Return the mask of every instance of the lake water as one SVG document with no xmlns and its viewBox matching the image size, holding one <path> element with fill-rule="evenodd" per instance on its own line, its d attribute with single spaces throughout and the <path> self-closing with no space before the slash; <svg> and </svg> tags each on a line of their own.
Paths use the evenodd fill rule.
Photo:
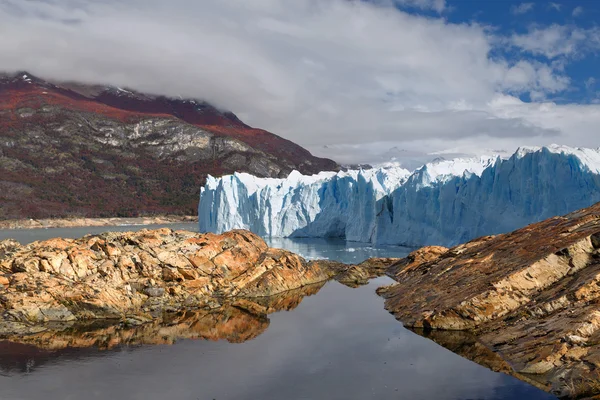
<svg viewBox="0 0 600 400">
<path fill-rule="evenodd" d="M 434 343 L 405 329 L 383 307 L 383 300 L 375 294 L 375 289 L 392 281 L 387 278 L 377 278 L 368 285 L 353 289 L 332 281 L 290 300 L 280 301 L 288 311 L 273 312 L 268 318 L 252 319 L 237 310 L 217 315 L 192 316 L 192 324 L 184 325 L 208 340 L 180 340 L 172 344 L 140 344 L 168 342 L 166 329 L 146 332 L 116 332 L 102 328 L 91 332 L 66 332 L 55 337 L 39 339 L 38 347 L 0 341 L 0 399 L 44 399 L 48 400 L 111 399 L 262 400 L 311 399 L 549 399 L 553 397 L 512 377 L 491 371 L 453 353 Z M 371 256 L 405 256 L 410 249 L 396 247 L 374 248 L 369 245 L 322 240 L 272 240 L 270 245 L 286 248 L 309 258 L 326 258 L 348 262 L 359 262 Z M 0 232 L 0 239 L 14 237 L 23 243 L 56 236 L 73 237 L 115 229 L 115 227 L 55 229 Z M 102 342 L 109 349 L 73 348 L 91 337 Z M 180 228 L 195 229 L 196 224 L 180 224 Z M 142 227 L 119 227 L 121 231 Z"/>
</svg>

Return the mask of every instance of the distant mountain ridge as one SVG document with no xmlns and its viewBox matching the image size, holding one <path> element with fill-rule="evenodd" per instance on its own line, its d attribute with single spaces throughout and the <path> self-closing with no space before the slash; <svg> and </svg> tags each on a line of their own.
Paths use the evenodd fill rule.
<svg viewBox="0 0 600 400">
<path fill-rule="evenodd" d="M 308 174 L 340 168 L 333 161 L 312 156 L 307 150 L 290 141 L 266 131 L 248 126 L 230 112 L 220 110 L 204 101 L 145 94 L 119 87 L 44 80 L 26 72 L 0 75 L 0 219 L 32 217 L 37 218 L 75 216 L 130 216 L 169 213 L 193 213 L 197 205 L 197 195 L 208 174 L 219 176 L 241 171 L 264 177 L 283 177 L 296 169 Z"/>
</svg>

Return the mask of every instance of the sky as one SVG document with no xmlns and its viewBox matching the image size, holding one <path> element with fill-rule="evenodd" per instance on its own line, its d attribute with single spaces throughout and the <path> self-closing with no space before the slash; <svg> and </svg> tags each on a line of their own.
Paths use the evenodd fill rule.
<svg viewBox="0 0 600 400">
<path fill-rule="evenodd" d="M 376 163 L 394 158 L 411 160 L 459 154 L 484 154 L 513 151 L 520 146 L 556 144 L 594 148 L 600 146 L 600 26 L 600 2 L 593 0 L 544 1 L 476 0 L 147 0 L 0 0 L 0 71 L 25 71 L 46 78 L 110 84 L 152 93 L 199 98 L 236 113 L 243 121 L 293 140 L 317 155 L 330 157 L 342 163 Z"/>
</svg>

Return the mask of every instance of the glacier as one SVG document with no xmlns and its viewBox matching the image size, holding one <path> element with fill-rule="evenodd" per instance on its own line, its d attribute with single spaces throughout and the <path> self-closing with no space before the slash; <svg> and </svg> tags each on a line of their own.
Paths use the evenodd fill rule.
<svg viewBox="0 0 600 400">
<path fill-rule="evenodd" d="M 450 246 L 481 236 L 506 232 L 553 216 L 565 214 L 600 201 L 600 150 L 554 146 L 520 148 L 511 157 L 487 156 L 433 161 L 412 172 L 399 167 L 391 167 L 339 172 L 324 172 L 307 177 L 295 171 L 283 179 L 259 178 L 241 172 L 219 178 L 209 177 L 201 190 L 198 210 L 200 231 L 218 233 L 233 229 L 247 229 L 264 237 L 339 237 L 351 241 L 390 245 L 420 246 L 432 244 Z"/>
</svg>

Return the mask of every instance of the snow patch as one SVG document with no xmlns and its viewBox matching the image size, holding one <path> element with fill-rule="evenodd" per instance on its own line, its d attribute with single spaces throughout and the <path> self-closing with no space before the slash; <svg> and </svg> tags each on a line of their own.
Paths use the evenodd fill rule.
<svg viewBox="0 0 600 400">
<path fill-rule="evenodd" d="M 595 149 L 585 148 L 577 148 L 561 145 L 554 144 L 546 147 L 520 147 L 515 154 L 519 158 L 523 157 L 528 154 L 539 152 L 544 150 L 555 154 L 559 154 L 567 156 L 572 156 L 579 160 L 583 166 L 589 169 L 589 171 L 600 175 L 600 148 Z"/>
</svg>

